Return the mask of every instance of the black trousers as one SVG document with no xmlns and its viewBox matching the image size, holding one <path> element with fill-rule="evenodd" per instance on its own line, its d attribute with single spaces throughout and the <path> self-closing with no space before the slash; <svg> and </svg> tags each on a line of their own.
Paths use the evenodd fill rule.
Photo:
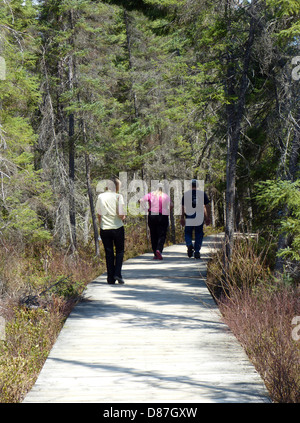
<svg viewBox="0 0 300 423">
<path fill-rule="evenodd" d="M 167 232 L 169 224 L 169 220 L 167 215 L 160 215 L 149 214 L 148 219 L 148 227 L 149 225 L 151 239 L 152 249 L 154 253 L 158 250 L 162 253 L 164 245 L 166 238 Z"/>
<path fill-rule="evenodd" d="M 106 258 L 107 276 L 107 282 L 111 283 L 115 282 L 115 276 L 122 278 L 121 273 L 124 255 L 124 251 L 125 237 L 124 227 L 122 227 L 115 229 L 100 230 L 100 235 L 103 242 L 105 253 Z"/>
</svg>

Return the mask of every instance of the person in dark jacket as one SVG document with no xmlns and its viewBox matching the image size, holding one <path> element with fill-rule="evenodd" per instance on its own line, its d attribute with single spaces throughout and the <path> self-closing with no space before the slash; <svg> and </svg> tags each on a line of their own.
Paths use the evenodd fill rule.
<svg viewBox="0 0 300 423">
<path fill-rule="evenodd" d="M 194 258 L 200 259 L 200 252 L 204 234 L 203 229 L 204 223 L 209 226 L 210 222 L 210 209 L 209 205 L 210 201 L 207 195 L 204 191 L 198 189 L 198 181 L 193 178 L 191 185 L 191 189 L 185 192 L 182 198 L 182 206 L 181 225 L 185 227 L 185 239 L 188 257 L 192 257 L 194 253 Z M 195 240 L 194 245 L 192 239 L 193 233 L 194 231 Z"/>
</svg>

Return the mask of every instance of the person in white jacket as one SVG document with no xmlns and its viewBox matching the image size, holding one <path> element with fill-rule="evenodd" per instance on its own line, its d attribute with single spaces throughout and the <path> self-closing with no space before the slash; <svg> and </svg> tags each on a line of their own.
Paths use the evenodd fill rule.
<svg viewBox="0 0 300 423">
<path fill-rule="evenodd" d="M 124 284 L 121 271 L 123 262 L 125 238 L 124 223 L 125 218 L 124 209 L 124 201 L 123 196 L 119 194 L 120 186 L 120 181 L 116 177 L 114 180 L 115 190 L 111 190 L 111 186 L 107 185 L 104 192 L 99 195 L 96 204 L 96 210 L 100 227 L 100 234 L 104 247 L 106 259 L 107 275 L 107 284 L 115 284 L 116 280 L 120 284 Z"/>
</svg>

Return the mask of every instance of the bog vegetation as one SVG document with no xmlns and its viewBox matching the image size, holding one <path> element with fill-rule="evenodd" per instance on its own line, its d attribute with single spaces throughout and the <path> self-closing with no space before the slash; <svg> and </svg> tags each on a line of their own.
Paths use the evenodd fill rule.
<svg viewBox="0 0 300 423">
<path fill-rule="evenodd" d="M 203 180 L 212 205 L 212 226 L 225 232 L 224 251 L 209 264 L 209 279 L 211 288 L 229 325 L 241 341 L 265 380 L 273 400 L 277 402 L 299 402 L 299 379 L 300 343 L 291 337 L 293 317 L 299 316 L 300 238 L 299 150 L 300 146 L 300 50 L 300 4 L 298 0 L 138 0 L 0 0 L 0 315 L 6 319 L 6 336 L 0 347 L 0 402 L 19 402 L 32 385 L 63 322 L 73 305 L 79 300 L 85 284 L 103 271 L 103 252 L 98 241 L 98 232 L 94 206 L 98 181 L 126 171 L 130 179 L 143 179 L 150 186 L 150 180 L 184 180 L 196 177 Z M 144 217 L 128 216 L 126 249 L 128 257 L 148 249 Z M 258 241 L 234 242 L 235 231 L 258 234 Z M 171 242 L 178 241 L 181 235 L 176 215 L 172 217 Z"/>
</svg>

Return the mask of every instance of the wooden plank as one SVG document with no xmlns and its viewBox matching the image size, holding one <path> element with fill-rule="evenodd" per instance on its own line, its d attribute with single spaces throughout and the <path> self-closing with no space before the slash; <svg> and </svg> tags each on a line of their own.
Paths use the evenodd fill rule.
<svg viewBox="0 0 300 423">
<path fill-rule="evenodd" d="M 88 285 L 85 295 L 86 300 L 78 305 L 67 320 L 34 386 L 25 399 L 24 403 L 94 402 L 98 403 L 115 402 L 141 403 L 158 402 L 212 402 L 216 403 L 269 402 L 265 386 L 240 345 L 220 318 L 219 312 L 205 284 L 206 268 L 205 260 L 188 259 L 184 244 L 165 248 L 163 261 L 154 261 L 149 253 L 124 263 L 123 274 L 125 285 L 108 285 L 104 274 Z M 211 238 L 206 238 L 201 251 L 208 257 L 211 250 Z"/>
</svg>

